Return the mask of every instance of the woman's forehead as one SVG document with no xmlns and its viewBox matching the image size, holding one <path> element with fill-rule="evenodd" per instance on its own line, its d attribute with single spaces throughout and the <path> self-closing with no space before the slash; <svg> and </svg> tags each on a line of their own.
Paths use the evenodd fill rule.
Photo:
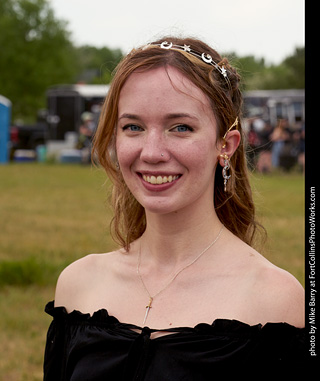
<svg viewBox="0 0 320 381">
<path fill-rule="evenodd" d="M 144 71 L 135 70 L 127 79 L 120 93 L 119 104 L 119 112 L 123 105 L 137 105 L 137 103 L 147 102 L 149 103 L 156 98 L 161 103 L 173 102 L 173 106 L 177 103 L 185 103 L 186 108 L 191 105 L 196 108 L 201 108 L 201 112 L 209 112 L 213 113 L 210 106 L 210 102 L 206 94 L 189 79 L 176 68 L 169 66 L 167 67 L 161 67 Z"/>
</svg>

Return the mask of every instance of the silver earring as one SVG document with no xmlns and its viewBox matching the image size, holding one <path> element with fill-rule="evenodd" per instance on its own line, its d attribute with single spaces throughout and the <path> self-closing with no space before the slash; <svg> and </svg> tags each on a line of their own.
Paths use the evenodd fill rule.
<svg viewBox="0 0 320 381">
<path fill-rule="evenodd" d="M 165 156 L 163 155 L 165 154 L 161 153 L 161 157 Z"/>
<path fill-rule="evenodd" d="M 231 169 L 230 168 L 230 165 L 228 156 L 225 154 L 221 155 L 220 155 L 224 160 L 224 166 L 222 171 L 222 175 L 224 179 L 224 192 L 228 191 L 227 190 L 227 183 L 228 181 L 231 177 L 231 175 L 227 175 L 227 170 Z"/>
</svg>

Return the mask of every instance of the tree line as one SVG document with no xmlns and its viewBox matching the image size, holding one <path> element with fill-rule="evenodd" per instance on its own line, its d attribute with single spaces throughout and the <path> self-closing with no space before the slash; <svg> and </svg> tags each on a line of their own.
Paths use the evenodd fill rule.
<svg viewBox="0 0 320 381">
<path fill-rule="evenodd" d="M 59 84 L 69 84 L 81 82 L 91 84 L 100 84 L 109 83 L 114 69 L 123 56 L 123 52 L 119 49 L 111 49 L 107 47 L 100 48 L 93 46 L 75 46 L 72 42 L 71 36 L 66 22 L 58 19 L 47 0 L 0 0 L 0 94 L 10 99 L 13 105 L 12 110 L 13 120 L 20 119 L 27 121 L 31 121 L 35 119 L 39 109 L 46 107 L 45 93 L 48 87 Z M 278 65 L 267 65 L 264 59 L 259 59 L 253 56 L 240 57 L 233 53 L 226 54 L 242 74 L 244 90 L 257 89 L 269 89 L 304 88 L 305 52 L 304 47 L 297 47 L 293 53 Z"/>
</svg>

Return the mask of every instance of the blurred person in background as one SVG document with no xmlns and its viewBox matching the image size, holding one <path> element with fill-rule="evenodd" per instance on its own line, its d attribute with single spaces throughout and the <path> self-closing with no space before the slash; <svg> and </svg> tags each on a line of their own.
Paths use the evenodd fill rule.
<svg viewBox="0 0 320 381">
<path fill-rule="evenodd" d="M 271 154 L 272 146 L 272 142 L 270 137 L 273 130 L 272 125 L 267 121 L 266 121 L 264 126 L 262 130 L 261 130 L 259 134 L 260 138 L 260 153 L 258 161 L 257 166 L 258 171 L 262 173 L 267 173 L 271 172 L 272 168 Z"/>
<path fill-rule="evenodd" d="M 288 141 L 290 137 L 288 130 L 289 126 L 288 125 L 288 121 L 284 119 L 280 119 L 278 124 L 274 129 L 271 135 L 272 145 L 272 164 L 273 168 L 279 168 L 280 166 L 280 157 L 286 141 Z"/>
<path fill-rule="evenodd" d="M 90 112 L 87 111 L 81 114 L 82 123 L 80 127 L 79 128 L 79 133 L 78 142 L 76 148 L 82 150 L 83 154 L 84 162 L 89 163 L 91 158 L 92 140 L 96 126 L 94 122 L 94 115 Z"/>
</svg>

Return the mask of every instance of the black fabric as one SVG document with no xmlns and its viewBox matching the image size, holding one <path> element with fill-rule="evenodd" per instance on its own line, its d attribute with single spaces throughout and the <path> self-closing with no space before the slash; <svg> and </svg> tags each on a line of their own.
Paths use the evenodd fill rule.
<svg viewBox="0 0 320 381">
<path fill-rule="evenodd" d="M 115 380 L 120 381 L 138 380 L 153 381 L 175 381 L 179 380 L 196 381 L 216 379 L 213 375 L 217 375 L 220 370 L 227 376 L 237 370 L 237 374 L 245 375 L 253 367 L 268 370 L 289 370 L 302 369 L 306 358 L 305 341 L 305 329 L 297 328 L 285 323 L 268 323 L 263 326 L 259 325 L 251 326 L 236 320 L 218 319 L 211 324 L 199 324 L 193 328 L 184 327 L 168 329 L 169 334 L 153 339 L 149 336 L 154 332 L 159 331 L 120 322 L 103 309 L 96 312 L 92 316 L 75 311 L 68 314 L 64 307 L 54 307 L 54 302 L 48 302 L 45 311 L 54 318 L 48 330 L 44 364 L 44 381 L 101 381 Z"/>
</svg>

